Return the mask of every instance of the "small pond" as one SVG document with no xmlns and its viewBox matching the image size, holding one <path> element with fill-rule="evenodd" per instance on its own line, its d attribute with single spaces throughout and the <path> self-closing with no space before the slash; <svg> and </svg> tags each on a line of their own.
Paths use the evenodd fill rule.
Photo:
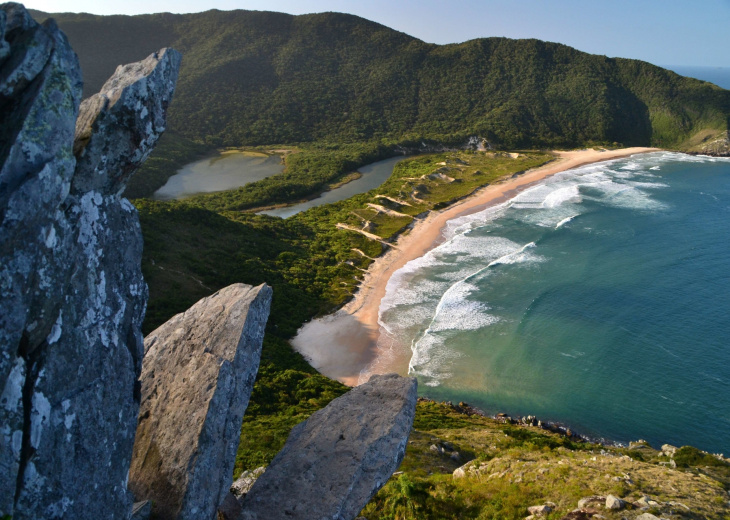
<svg viewBox="0 0 730 520">
<path fill-rule="evenodd" d="M 153 198 L 159 200 L 179 199 L 202 193 L 208 193 L 234 189 L 255 181 L 281 173 L 284 168 L 284 164 L 280 156 L 246 151 L 226 151 L 214 157 L 201 160 L 186 165 L 176 174 L 169 178 L 166 184 L 154 193 Z"/>
<path fill-rule="evenodd" d="M 380 186 L 390 177 L 396 164 L 406 159 L 406 156 L 398 156 L 366 165 L 357 169 L 363 176 L 337 188 L 323 193 L 317 198 L 297 204 L 281 208 L 263 211 L 263 214 L 285 218 L 314 207 L 347 199 L 355 195 L 367 192 Z"/>
</svg>

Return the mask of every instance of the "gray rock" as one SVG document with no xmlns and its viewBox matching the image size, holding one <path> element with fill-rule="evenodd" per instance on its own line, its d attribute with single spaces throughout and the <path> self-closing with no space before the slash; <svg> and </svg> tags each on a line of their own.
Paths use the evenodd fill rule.
<svg viewBox="0 0 730 520">
<path fill-rule="evenodd" d="M 438 455 L 443 455 L 444 453 L 444 448 L 440 446 L 433 444 L 431 446 L 430 444 L 429 450 L 433 452 Z"/>
<path fill-rule="evenodd" d="M 636 519 L 634 520 L 660 520 L 658 517 L 652 514 L 648 513 L 644 513 L 634 518 Z"/>
<path fill-rule="evenodd" d="M 258 478 L 266 471 L 266 467 L 260 467 L 250 471 L 244 471 L 239 477 L 231 486 L 230 491 L 237 499 L 242 499 L 249 491 Z"/>
<path fill-rule="evenodd" d="M 661 507 L 661 503 L 647 496 L 643 496 L 635 502 L 634 501 L 634 505 L 639 508 Z"/>
<path fill-rule="evenodd" d="M 620 510 L 626 507 L 626 502 L 617 497 L 613 495 L 607 495 L 605 502 L 605 508 L 611 510 Z"/>
<path fill-rule="evenodd" d="M 23 447 L 30 449 L 25 411 L 30 411 L 32 394 L 24 396 L 24 391 L 32 390 L 32 384 L 26 385 L 29 366 L 29 348 L 19 348 L 25 344 L 35 347 L 42 343 L 51 331 L 57 312 L 56 303 L 61 297 L 60 288 L 47 286 L 49 268 L 54 268 L 54 251 L 44 245 L 41 234 L 55 232 L 50 218 L 64 199 L 76 164 L 70 151 L 81 92 L 81 78 L 76 57 L 61 32 L 37 25 L 19 4 L 3 4 L 0 8 L 3 63 L 0 73 L 0 291 L 2 306 L 0 318 L 0 436 L 0 516 L 13 514 L 18 477 L 26 468 L 26 460 L 22 455 Z M 44 290 L 40 298 L 33 295 L 34 286 Z M 40 267 L 46 275 L 41 286 Z M 45 305 L 45 298 L 54 300 Z"/>
<path fill-rule="evenodd" d="M 532 506 L 528 507 L 528 511 L 530 515 L 537 516 L 544 516 L 552 512 L 553 508 L 546 504 L 542 504 L 544 505 L 540 505 Z"/>
<path fill-rule="evenodd" d="M 604 505 L 606 500 L 605 496 L 594 495 L 586 497 L 579 500 L 578 505 L 578 509 L 583 509 L 592 505 Z"/>
<path fill-rule="evenodd" d="M 286 444 L 254 485 L 244 500 L 242 519 L 259 520 L 327 518 L 334 520 L 354 518 L 376 492 L 383 486 L 402 460 L 415 413 L 417 385 L 415 379 L 388 375 L 372 377 L 369 382 L 353 389 L 310 417 L 292 430 Z"/>
<path fill-rule="evenodd" d="M 265 325 L 268 317 L 272 293 L 271 287 L 263 285 L 255 288 L 244 284 L 233 284 L 200 301 L 183 313 L 176 315 L 145 338 L 145 354 L 141 378 L 142 394 L 138 426 L 128 485 L 138 499 L 148 499 L 155 502 L 154 514 L 160 519 L 212 519 L 229 492 L 243 415 L 248 403 L 258 368 Z"/>
<path fill-rule="evenodd" d="M 678 448 L 674 446 L 668 444 L 665 444 L 661 446 L 662 455 L 672 458 L 673 458 Z"/>
<path fill-rule="evenodd" d="M 0 384 L 0 516 L 11 515 L 15 518 L 122 518 L 130 515 L 132 502 L 126 483 L 139 402 L 137 379 L 141 367 L 142 341 L 140 330 L 148 291 L 140 270 L 142 240 L 136 209 L 113 190 L 72 191 L 77 163 L 72 150 L 81 93 L 81 79 L 77 57 L 52 20 L 39 26 L 19 3 L 0 6 L 0 198 Z M 134 128 L 108 125 L 89 138 L 101 146 L 136 135 L 142 150 L 136 153 L 140 162 L 152 146 L 147 126 Z M 151 106 L 156 96 L 169 99 L 174 83 L 143 80 Z M 111 150 L 100 160 L 115 164 L 122 160 Z M 140 163 L 134 159 L 127 161 L 127 178 Z M 132 125 L 134 117 L 123 118 L 120 111 L 118 122 Z M 85 159 L 87 168 L 98 166 L 91 157 Z M 101 179 L 115 174 L 105 170 L 98 174 Z M 163 65 L 176 53 L 170 51 Z"/>
<path fill-rule="evenodd" d="M 460 467 L 455 469 L 452 474 L 453 478 L 465 478 L 468 474 L 473 473 L 469 470 L 471 470 L 473 465 L 474 465 L 474 461 L 471 461 Z"/>
<path fill-rule="evenodd" d="M 118 67 L 114 74 L 103 86 L 99 93 L 83 101 L 75 129 L 74 153 L 78 162 L 72 185 L 72 192 L 85 192 L 99 190 L 110 193 L 121 193 L 130 176 L 147 157 L 165 128 L 165 115 L 173 93 L 181 58 L 177 50 L 163 49 L 142 61 Z M 115 133 L 116 139 L 110 140 L 104 136 Z"/>
</svg>

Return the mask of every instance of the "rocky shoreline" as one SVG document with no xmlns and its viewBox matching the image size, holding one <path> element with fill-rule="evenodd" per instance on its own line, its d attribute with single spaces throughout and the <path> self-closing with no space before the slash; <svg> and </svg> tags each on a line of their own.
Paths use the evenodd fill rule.
<svg viewBox="0 0 730 520">
<path fill-rule="evenodd" d="M 513 415 L 503 412 L 499 412 L 495 414 L 490 414 L 463 401 L 456 404 L 450 401 L 440 403 L 449 407 L 456 412 L 468 416 L 474 415 L 493 419 L 504 424 L 538 428 L 565 437 L 571 441 L 598 445 L 608 448 L 621 448 L 632 449 L 638 447 L 648 447 L 654 449 L 645 439 L 639 439 L 628 443 L 604 438 L 585 435 L 577 432 L 571 427 L 560 422 L 543 420 L 533 415 Z M 668 456 L 678 449 L 668 444 L 663 444 L 660 450 Z M 730 462 L 730 458 L 726 458 L 723 454 L 699 450 L 705 454 L 711 455 L 722 461 Z M 418 402 L 425 402 L 438 403 L 438 401 L 425 397 L 419 397 Z"/>
</svg>

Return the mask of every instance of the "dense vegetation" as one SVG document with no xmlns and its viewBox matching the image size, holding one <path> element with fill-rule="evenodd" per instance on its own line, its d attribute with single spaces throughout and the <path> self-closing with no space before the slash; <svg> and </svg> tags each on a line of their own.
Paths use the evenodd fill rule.
<svg viewBox="0 0 730 520">
<path fill-rule="evenodd" d="M 550 160 L 546 154 L 444 153 L 421 156 L 400 164 L 389 181 L 376 190 L 284 220 L 242 212 L 247 209 L 304 198 L 328 187 L 361 165 L 393 155 L 397 148 L 415 150 L 423 143 L 461 145 L 471 136 L 482 136 L 498 149 L 588 145 L 652 145 L 688 149 L 729 129 L 730 92 L 642 62 L 589 55 L 562 45 L 538 41 L 490 38 L 443 46 L 432 45 L 361 18 L 334 13 L 300 16 L 250 11 L 210 12 L 190 15 L 98 16 L 79 14 L 54 15 L 79 55 L 86 83 L 85 96 L 96 92 L 119 64 L 135 61 L 164 46 L 174 46 L 185 56 L 169 119 L 171 130 L 125 192 L 131 198 L 150 196 L 181 166 L 222 146 L 257 146 L 272 150 L 284 142 L 290 150 L 283 173 L 236 190 L 171 203 L 137 199 L 145 242 L 143 269 L 151 291 L 145 333 L 217 289 L 235 282 L 272 285 L 274 294 L 257 383 L 245 417 L 235 473 L 270 462 L 293 426 L 347 389 L 317 373 L 286 342 L 308 318 L 334 310 L 352 295 L 371 260 L 426 210 L 442 207 L 486 184 Z M 597 465 L 596 474 L 587 472 L 598 448 L 546 433 L 459 414 L 448 406 L 421 402 L 402 474 L 390 482 L 366 509 L 367 518 L 522 518 L 531 501 L 555 500 L 566 513 L 583 492 L 611 492 L 625 497 L 638 490 L 606 477 L 629 469 Z M 715 487 L 728 485 L 727 463 L 692 448 L 680 449 L 675 464 L 691 472 L 713 475 Z M 454 481 L 449 473 L 470 458 L 490 468 L 483 478 Z M 698 491 L 710 503 L 697 506 L 700 515 L 712 517 L 723 507 L 712 487 Z M 659 473 L 643 469 L 644 489 L 665 493 Z M 655 452 L 636 450 L 626 453 L 647 463 L 668 462 Z M 447 457 L 429 446 L 446 442 L 460 452 L 460 459 Z M 684 481 L 669 479 L 672 486 L 684 490 Z M 549 471 L 559 478 L 540 479 Z"/>
<path fill-rule="evenodd" d="M 79 55 L 86 80 L 85 95 L 96 92 L 118 64 L 138 60 L 164 46 L 174 46 L 185 56 L 169 120 L 172 129 L 189 138 L 217 146 L 231 146 L 320 141 L 337 142 L 361 142 L 384 139 L 420 139 L 451 140 L 476 134 L 505 147 L 565 146 L 616 142 L 626 145 L 689 146 L 691 138 L 705 131 L 726 131 L 730 114 L 730 92 L 705 82 L 684 77 L 644 62 L 587 54 L 560 44 L 539 41 L 486 38 L 450 45 L 433 45 L 353 15 L 327 13 L 298 16 L 267 12 L 213 11 L 187 15 L 97 16 L 82 14 L 53 14 Z"/>
<path fill-rule="evenodd" d="M 215 289 L 236 281 L 254 284 L 266 282 L 274 286 L 274 299 L 265 337 L 259 374 L 245 418 L 234 473 L 268 464 L 282 446 L 291 428 L 347 390 L 344 386 L 317 373 L 286 342 L 300 324 L 317 313 L 329 312 L 352 294 L 365 267 L 385 246 L 356 232 L 335 227 L 340 222 L 354 229 L 367 229 L 386 240 L 404 231 L 423 211 L 445 205 L 482 185 L 550 160 L 545 154 L 521 153 L 517 156 L 501 153 L 461 152 L 419 156 L 399 164 L 390 179 L 380 188 L 342 202 L 313 209 L 286 220 L 234 211 L 216 212 L 201 206 L 218 207 L 217 197 L 196 199 L 196 203 L 137 200 L 146 242 L 143 268 L 152 292 L 146 326 L 147 331 Z M 680 502 L 692 510 L 687 518 L 726 518 L 726 490 L 730 485 L 730 466 L 724 461 L 688 446 L 678 450 L 674 458 L 679 469 L 673 472 L 664 467 L 670 460 L 644 444 L 626 449 L 608 449 L 529 427 L 508 424 L 478 416 L 468 416 L 452 406 L 425 401 L 420 402 L 401 473 L 393 477 L 362 512 L 368 519 L 457 518 L 523 518 L 529 506 L 553 501 L 558 519 L 576 507 L 577 501 L 587 495 L 611 493 L 630 501 L 646 495 L 662 504 L 651 510 L 657 514 L 677 508 L 668 502 Z M 454 479 L 450 473 L 470 459 L 477 465 L 477 472 L 463 479 Z M 618 514 L 606 512 L 605 518 L 619 518 Z M 395 212 L 386 214 L 372 204 Z"/>
<path fill-rule="evenodd" d="M 97 16 L 85 14 L 53 14 L 79 56 L 85 80 L 85 96 L 96 92 L 119 64 L 139 60 L 163 46 L 174 46 L 185 55 L 168 121 L 176 139 L 167 138 L 153 156 L 128 193 L 129 197 L 150 196 L 186 159 L 199 153 L 194 144 L 209 147 L 312 143 L 301 156 L 290 156 L 285 173 L 228 195 L 224 207 L 240 209 L 292 201 L 316 194 L 349 170 L 392 153 L 393 145 L 426 141 L 458 145 L 477 135 L 502 148 L 608 145 L 650 145 L 693 150 L 729 129 L 730 92 L 705 82 L 684 77 L 644 62 L 587 54 L 560 44 L 539 41 L 485 38 L 452 45 L 436 46 L 353 15 L 327 13 L 299 16 L 268 12 L 213 11 L 187 15 Z M 50 15 L 33 12 L 38 20 Z"/>
<path fill-rule="evenodd" d="M 352 295 L 371 260 L 383 251 L 383 243 L 368 238 L 356 231 L 365 228 L 385 241 L 404 231 L 416 216 L 427 210 L 464 196 L 483 185 L 543 163 L 552 157 L 546 154 L 524 153 L 517 158 L 506 154 L 462 152 L 421 156 L 399 163 L 390 179 L 379 188 L 339 203 L 318 207 L 285 220 L 235 211 L 212 211 L 220 206 L 217 196 L 182 202 L 135 201 L 140 214 L 145 243 L 142 270 L 151 290 L 144 331 L 148 333 L 175 313 L 183 311 L 199 299 L 230 283 L 269 284 L 274 288 L 272 307 L 266 330 L 261 368 L 244 424 L 236 471 L 253 468 L 270 461 L 283 444 L 291 427 L 344 391 L 345 387 L 318 374 L 297 354 L 293 352 L 287 341 L 303 323 L 316 315 L 330 312 Z M 389 215 L 367 204 L 392 208 Z M 353 231 L 336 227 L 338 223 L 348 225 Z M 418 201 L 409 196 L 414 190 L 419 193 Z"/>
</svg>

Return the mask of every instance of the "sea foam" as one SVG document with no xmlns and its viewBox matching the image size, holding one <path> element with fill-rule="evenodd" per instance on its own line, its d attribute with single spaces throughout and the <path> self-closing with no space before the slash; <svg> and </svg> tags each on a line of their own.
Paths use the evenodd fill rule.
<svg viewBox="0 0 730 520">
<path fill-rule="evenodd" d="M 651 191 L 665 187 L 654 169 L 650 174 L 649 169 L 675 157 L 662 152 L 588 165 L 559 173 L 523 191 L 510 200 L 473 214 L 453 219 L 447 223 L 442 233 L 445 242 L 422 257 L 409 262 L 390 277 L 379 311 L 382 344 L 378 348 L 401 349 L 410 348 L 412 352 L 410 367 L 411 373 L 428 379 L 427 385 L 438 385 L 450 372 L 450 361 L 459 355 L 447 345 L 450 337 L 458 331 L 477 330 L 500 322 L 499 310 L 493 310 L 483 296 L 489 285 L 491 276 L 500 276 L 494 269 L 522 269 L 555 260 L 539 256 L 537 244 L 588 210 L 588 203 L 649 211 L 664 210 L 664 205 L 652 198 Z M 515 226 L 509 222 L 522 223 L 527 234 L 534 238 L 521 244 L 499 235 L 504 226 Z M 474 292 L 480 292 L 481 301 L 474 299 Z"/>
</svg>

